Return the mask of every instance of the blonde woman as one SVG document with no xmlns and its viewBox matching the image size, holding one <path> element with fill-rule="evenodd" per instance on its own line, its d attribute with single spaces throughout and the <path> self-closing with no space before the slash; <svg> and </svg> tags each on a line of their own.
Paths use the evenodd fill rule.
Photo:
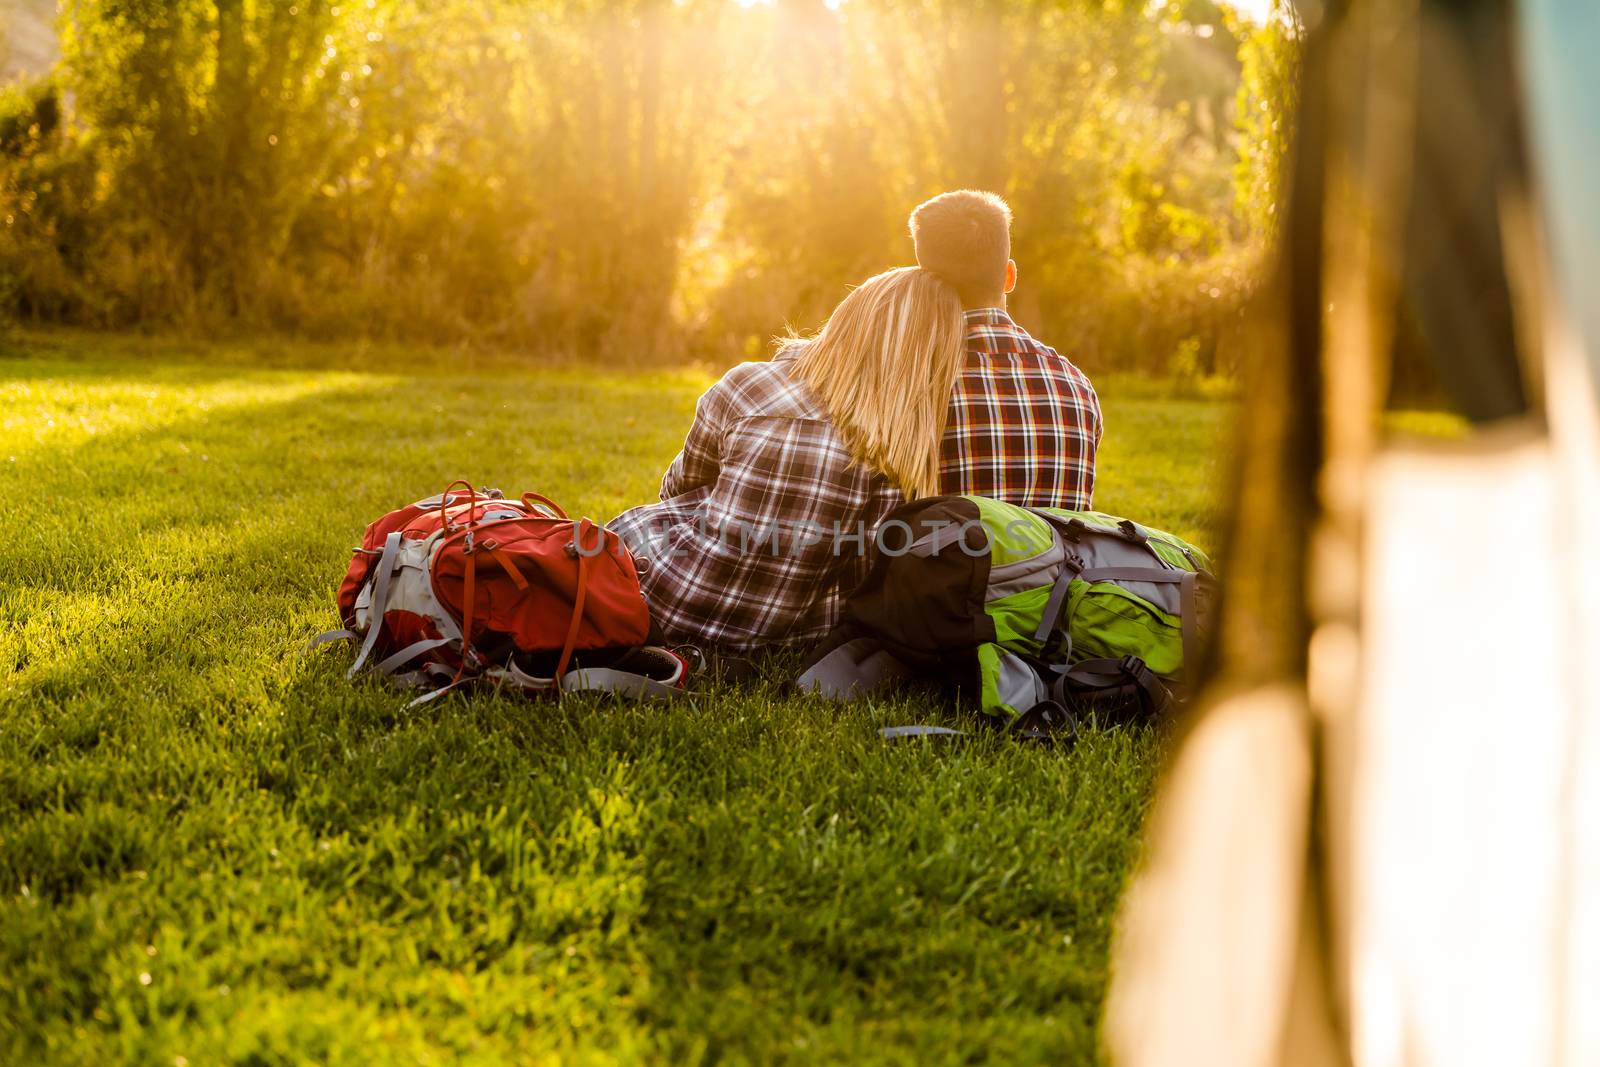
<svg viewBox="0 0 1600 1067">
<path fill-rule="evenodd" d="M 643 591 L 662 639 L 737 650 L 816 639 L 835 623 L 841 594 L 863 576 L 868 548 L 885 513 L 906 499 L 939 493 L 940 449 L 955 381 L 962 368 L 966 333 L 961 298 L 941 277 L 920 268 L 899 268 L 873 277 L 846 296 L 815 337 L 784 339 L 772 361 L 737 365 L 700 398 L 685 444 L 663 478 L 660 502 L 632 509 L 611 522 L 638 561 Z"/>
</svg>

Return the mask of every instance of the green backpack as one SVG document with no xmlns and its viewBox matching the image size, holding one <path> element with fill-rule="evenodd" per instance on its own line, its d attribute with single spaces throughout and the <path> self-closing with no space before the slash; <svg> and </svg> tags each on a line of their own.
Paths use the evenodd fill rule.
<svg viewBox="0 0 1600 1067">
<path fill-rule="evenodd" d="M 874 558 L 866 580 L 848 596 L 841 621 L 797 680 L 800 689 L 849 700 L 912 677 L 934 674 L 975 695 L 982 711 L 1026 732 L 1037 730 L 1041 710 L 1047 724 L 1073 721 L 1073 714 L 1090 702 L 1131 703 L 1147 718 L 1167 708 L 1196 659 L 1198 637 L 1207 624 L 1216 589 L 1211 561 L 1201 550 L 1172 535 L 1105 513 L 1022 507 L 978 496 L 941 496 L 914 501 L 890 512 L 875 537 Z"/>
</svg>

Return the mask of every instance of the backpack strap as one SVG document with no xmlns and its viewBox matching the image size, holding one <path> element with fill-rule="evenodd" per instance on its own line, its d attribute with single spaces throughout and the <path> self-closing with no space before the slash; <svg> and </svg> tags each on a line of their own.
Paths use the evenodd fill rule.
<svg viewBox="0 0 1600 1067">
<path fill-rule="evenodd" d="M 947 727 L 931 725 L 900 725 L 880 728 L 878 732 L 880 737 L 886 740 L 896 740 L 904 738 L 927 737 L 962 737 L 967 736 L 966 732 Z"/>
<path fill-rule="evenodd" d="M 524 492 L 520 498 L 522 503 L 531 510 L 540 510 L 545 511 L 553 517 L 564 519 L 568 518 L 566 512 L 552 499 L 541 494 L 530 492 Z"/>
<path fill-rule="evenodd" d="M 796 686 L 800 692 L 816 692 L 837 702 L 858 699 L 910 676 L 911 669 L 874 638 L 855 638 L 840 645 L 815 662 L 796 679 Z"/>
<path fill-rule="evenodd" d="M 1052 588 L 1033 638 L 1042 645 L 1046 644 L 1057 628 L 1066 603 L 1071 583 L 1083 573 L 1083 561 L 1077 556 L 1069 555 L 1064 558 L 1061 571 Z M 1070 653 L 1070 643 L 1067 652 Z"/>
<path fill-rule="evenodd" d="M 553 676 L 559 684 L 563 679 L 575 648 L 583 615 L 589 572 L 590 555 L 584 551 L 582 540 L 584 533 L 592 526 L 585 518 L 575 531 L 572 546 L 577 559 L 577 580 L 572 613 L 561 653 Z M 600 548 L 604 546 L 604 530 L 600 534 Z"/>
<path fill-rule="evenodd" d="M 611 661 L 615 666 L 585 667 L 575 663 L 560 678 L 530 673 L 517 663 L 514 655 L 473 677 L 496 688 L 506 687 L 521 692 L 566 694 L 581 693 L 612 693 L 638 698 L 651 697 L 674 698 L 687 695 L 686 687 L 690 669 L 685 658 L 674 650 L 651 646 L 640 646 Z M 671 667 L 651 674 L 650 667 Z M 428 665 L 423 671 L 431 671 L 435 665 Z M 639 656 L 643 656 L 645 663 L 641 666 Z"/>
<path fill-rule="evenodd" d="M 1202 571 L 1189 571 L 1167 567 L 1105 567 L 1084 569 L 1080 560 L 1069 555 L 1048 599 L 1033 638 L 1044 646 L 1058 629 L 1071 582 L 1080 578 L 1087 583 L 1106 581 L 1126 581 L 1179 586 L 1179 612 L 1183 658 L 1186 669 L 1196 662 L 1198 651 L 1198 615 L 1197 592 L 1200 581 L 1212 581 L 1209 575 Z M 1067 656 L 1051 656 L 1064 662 Z"/>
<path fill-rule="evenodd" d="M 373 670 L 388 674 L 393 673 L 399 668 L 424 653 L 451 643 L 451 638 L 422 639 L 405 647 L 376 664 Z"/>
<path fill-rule="evenodd" d="M 402 535 L 399 530 L 387 534 L 382 553 L 376 565 L 377 573 L 369 606 L 368 629 L 357 658 L 347 672 L 347 680 L 354 677 L 374 648 L 383 624 L 383 619 L 389 590 L 391 573 L 399 551 Z"/>
<path fill-rule="evenodd" d="M 476 681 L 476 676 L 459 677 L 438 688 L 419 696 L 404 706 L 408 709 L 429 703 L 462 686 L 470 684 Z"/>
<path fill-rule="evenodd" d="M 1087 582 L 1112 581 L 1132 581 L 1159 584 L 1181 584 L 1187 575 L 1192 577 L 1193 572 L 1168 567 L 1103 567 L 1084 570 L 1080 576 Z"/>
<path fill-rule="evenodd" d="M 1144 567 L 1109 567 L 1084 569 L 1081 558 L 1069 555 L 1064 561 L 1041 616 L 1033 638 L 1044 647 L 1059 630 L 1068 642 L 1065 649 L 1050 654 L 1046 657 L 1064 663 L 1070 656 L 1070 638 L 1060 625 L 1072 582 L 1079 579 L 1091 583 L 1099 581 L 1139 581 L 1157 584 L 1180 584 L 1180 610 L 1185 634 L 1192 625 L 1190 606 L 1183 606 L 1181 589 L 1193 585 L 1194 573 L 1168 568 Z M 1186 638 L 1185 655 L 1187 662 L 1188 646 Z"/>
<path fill-rule="evenodd" d="M 471 526 L 473 518 L 472 514 L 478 499 L 476 491 L 470 482 L 464 479 L 459 479 L 449 484 L 439 498 L 439 521 L 442 528 L 449 530 L 453 528 L 450 518 L 451 510 L 461 510 L 454 507 L 455 499 L 452 493 L 456 486 L 463 486 L 467 492 L 467 503 L 465 507 L 466 519 L 465 525 Z"/>
<path fill-rule="evenodd" d="M 1172 704 L 1172 694 L 1141 658 L 1129 655 L 1118 659 L 1096 659 L 1083 661 L 1063 670 L 1057 669 L 1057 677 L 1051 688 L 1056 702 L 1069 706 L 1082 697 L 1136 696 L 1146 714 L 1153 718 L 1166 711 Z"/>
<path fill-rule="evenodd" d="M 1140 545 L 1148 545 L 1149 539 L 1131 519 L 1122 519 L 1118 524 L 1117 529 L 1122 532 L 1125 539 Z"/>
<path fill-rule="evenodd" d="M 526 592 L 529 587 L 529 583 L 520 568 L 509 554 L 496 545 L 491 544 L 485 546 L 492 557 L 508 575 L 519 592 Z"/>
<path fill-rule="evenodd" d="M 1180 632 L 1183 661 L 1183 677 L 1186 686 L 1192 687 L 1198 660 L 1198 630 L 1197 597 L 1198 575 L 1188 571 L 1180 584 Z"/>
<path fill-rule="evenodd" d="M 1062 569 L 1053 586 L 1033 638 L 1043 647 L 1059 629 L 1072 581 L 1081 578 L 1085 581 L 1142 581 L 1160 584 L 1179 584 L 1187 572 L 1167 567 L 1109 567 L 1086 569 L 1081 558 L 1067 551 Z M 1028 509 L 1030 513 L 1050 524 L 1065 545 L 1080 542 L 1085 535 L 1097 535 L 1117 538 L 1148 548 L 1149 538 L 1128 519 L 1113 528 L 1091 526 L 1078 518 L 1064 519 L 1041 509 Z M 1064 662 L 1070 655 L 1070 645 L 1059 654 L 1048 657 Z"/>
<path fill-rule="evenodd" d="M 560 677 L 559 689 L 564 693 L 598 692 L 611 693 L 634 698 L 678 699 L 686 695 L 686 689 L 668 685 L 644 675 L 608 668 L 580 668 L 566 672 Z"/>
<path fill-rule="evenodd" d="M 1078 738 L 1078 720 L 1062 703 L 1046 699 L 1002 725 L 995 727 L 1002 732 L 1017 739 L 1048 744 L 1072 745 Z M 941 726 L 917 724 L 885 727 L 878 729 L 879 736 L 887 741 L 909 738 L 944 737 L 960 738 L 969 736 L 969 732 Z M 981 720 L 992 724 L 994 720 L 989 716 L 980 716 Z"/>
<path fill-rule="evenodd" d="M 608 668 L 579 668 L 566 672 L 562 677 L 558 687 L 561 693 L 611 693 L 634 698 L 678 699 L 687 695 L 686 690 L 660 682 L 647 676 Z M 455 679 L 413 700 L 406 707 L 412 707 L 430 702 L 462 686 L 480 681 L 478 676 L 472 675 Z"/>
<path fill-rule="evenodd" d="M 1062 744 L 1070 746 L 1078 740 L 1078 720 L 1063 702 L 1051 699 L 1040 702 L 1018 716 L 1005 726 L 1005 732 L 1017 738 L 1049 744 Z"/>
<path fill-rule="evenodd" d="M 361 635 L 354 630 L 346 629 L 337 629 L 324 632 L 315 636 L 308 641 L 305 647 L 306 652 L 325 643 L 336 640 L 360 640 Z"/>
<path fill-rule="evenodd" d="M 908 555 L 925 558 L 935 556 L 945 548 L 953 544 L 964 542 L 970 523 L 961 523 L 951 522 L 910 545 L 907 550 Z"/>
</svg>

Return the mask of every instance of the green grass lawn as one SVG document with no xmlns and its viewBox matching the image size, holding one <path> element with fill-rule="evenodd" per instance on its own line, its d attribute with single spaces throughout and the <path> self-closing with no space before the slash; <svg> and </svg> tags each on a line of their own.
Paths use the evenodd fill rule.
<svg viewBox="0 0 1600 1067">
<path fill-rule="evenodd" d="M 1093 1062 L 1115 902 L 1135 855 L 1158 752 L 1149 732 L 1092 732 L 1070 753 L 1020 746 L 988 735 L 961 747 L 880 742 L 874 725 L 929 720 L 933 709 L 902 700 L 841 710 L 766 687 L 714 690 L 671 707 L 462 695 L 416 709 L 378 679 L 345 682 L 346 650 L 300 651 L 308 635 L 337 625 L 332 593 L 366 521 L 464 477 L 512 491 L 538 490 L 599 519 L 651 497 L 710 372 L 546 369 L 461 353 L 179 346 L 71 333 L 0 342 L 0 1063 L 899 1062 Z M 1111 389 L 1098 504 L 1206 543 L 1224 407 Z"/>
</svg>

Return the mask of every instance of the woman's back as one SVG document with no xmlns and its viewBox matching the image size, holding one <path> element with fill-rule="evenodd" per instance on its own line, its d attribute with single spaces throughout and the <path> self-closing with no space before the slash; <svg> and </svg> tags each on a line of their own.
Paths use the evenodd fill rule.
<svg viewBox="0 0 1600 1067">
<path fill-rule="evenodd" d="M 770 363 L 744 363 L 732 369 L 701 398 L 683 449 L 662 480 L 661 502 L 628 510 L 611 523 L 640 562 L 642 588 L 664 638 L 739 649 L 809 640 L 822 636 L 836 619 L 841 592 L 861 577 L 871 536 L 886 513 L 904 498 L 885 476 L 855 461 L 838 430 L 804 384 L 791 374 L 798 348 L 790 348 Z"/>
</svg>

